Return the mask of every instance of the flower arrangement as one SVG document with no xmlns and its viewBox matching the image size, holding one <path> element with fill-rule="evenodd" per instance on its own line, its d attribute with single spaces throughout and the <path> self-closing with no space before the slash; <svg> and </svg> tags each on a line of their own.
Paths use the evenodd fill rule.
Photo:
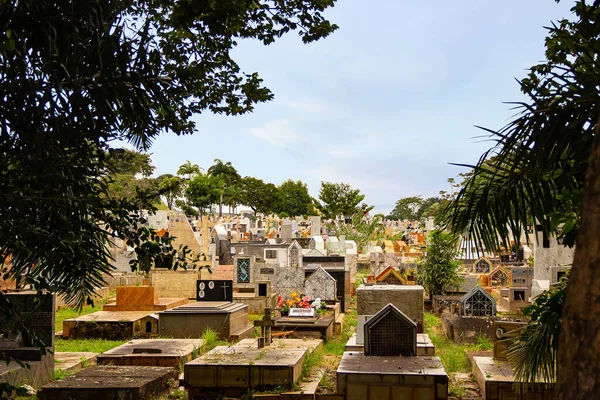
<svg viewBox="0 0 600 400">
<path fill-rule="evenodd" d="M 318 309 L 322 307 L 322 302 L 320 298 L 318 298 L 311 302 L 310 296 L 300 296 L 297 291 L 291 292 L 290 299 L 285 299 L 280 294 L 277 298 L 277 306 L 281 311 L 286 312 L 291 308 L 313 308 Z"/>
</svg>

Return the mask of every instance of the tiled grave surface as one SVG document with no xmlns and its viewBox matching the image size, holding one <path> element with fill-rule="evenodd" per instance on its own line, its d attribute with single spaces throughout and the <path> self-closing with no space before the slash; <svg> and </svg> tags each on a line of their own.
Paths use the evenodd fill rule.
<svg viewBox="0 0 600 400">
<path fill-rule="evenodd" d="M 507 361 L 495 360 L 491 357 L 476 357 L 473 358 L 472 368 L 473 374 L 482 392 L 483 399 L 492 400 L 504 400 L 517 399 L 518 397 L 514 390 L 514 375 L 509 363 Z M 527 399 L 544 400 L 548 400 L 552 399 L 553 385 L 551 385 L 547 388 L 542 384 L 536 384 L 525 395 Z"/>
<path fill-rule="evenodd" d="M 37 394 L 38 400 L 102 400 L 117 399 L 138 400 L 149 399 L 167 389 L 169 379 L 177 379 L 178 374 L 173 368 L 163 367 L 138 366 L 134 367 L 128 366 L 93 366 L 73 375 L 46 385 Z"/>
<path fill-rule="evenodd" d="M 203 347 L 203 339 L 140 339 L 134 340 L 112 349 L 98 356 L 98 364 L 107 365 L 161 366 L 168 367 L 176 367 L 184 363 L 192 360 L 192 355 Z"/>
<path fill-rule="evenodd" d="M 186 384 L 195 390 L 199 388 L 216 388 L 220 390 L 253 388 L 265 386 L 284 386 L 297 382 L 301 374 L 303 360 L 307 353 L 321 346 L 321 340 L 296 340 L 276 339 L 270 346 L 258 349 L 256 339 L 246 339 L 233 346 L 218 346 L 210 352 L 186 364 L 184 371 L 184 379 Z"/>
<path fill-rule="evenodd" d="M 248 323 L 248 306 L 240 303 L 224 302 L 196 302 L 165 311 L 159 313 L 161 335 L 176 338 L 199 338 L 208 327 L 218 332 L 220 338 L 226 340 L 247 338 L 252 337 L 254 331 L 254 327 Z"/>
<path fill-rule="evenodd" d="M 337 394 L 345 395 L 347 400 L 370 399 L 384 400 L 391 399 L 422 400 L 420 399 L 442 400 L 447 399 L 448 385 L 448 377 L 438 357 L 421 356 L 415 357 L 366 356 L 357 352 L 345 352 L 337 371 Z"/>
<path fill-rule="evenodd" d="M 417 334 L 417 356 L 431 356 L 435 355 L 435 347 L 430 339 L 428 334 Z M 364 352 L 364 344 L 357 343 L 357 335 L 353 334 L 349 339 L 346 345 L 345 350 L 347 352 Z"/>
</svg>

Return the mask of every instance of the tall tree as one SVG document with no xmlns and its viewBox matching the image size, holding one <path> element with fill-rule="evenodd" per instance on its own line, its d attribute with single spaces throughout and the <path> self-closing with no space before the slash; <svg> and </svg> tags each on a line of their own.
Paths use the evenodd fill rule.
<svg viewBox="0 0 600 400">
<path fill-rule="evenodd" d="M 255 214 L 258 212 L 265 213 L 274 213 L 278 212 L 281 200 L 280 190 L 273 183 L 266 183 L 260 179 L 246 176 L 240 180 L 239 184 L 244 194 L 244 203 L 252 209 Z"/>
<path fill-rule="evenodd" d="M 157 179 L 159 183 L 158 187 L 161 195 L 163 195 L 166 199 L 168 208 L 172 209 L 175 199 L 183 194 L 184 186 L 182 179 L 177 176 L 174 176 L 169 174 L 165 174 L 158 177 Z"/>
<path fill-rule="evenodd" d="M 546 42 L 546 61 L 533 67 L 528 77 L 521 81 L 521 89 L 529 98 L 528 102 L 520 104 L 523 110 L 500 132 L 489 131 L 499 145 L 482 156 L 471 177 L 447 210 L 447 219 L 451 227 L 458 232 L 468 231 L 473 239 L 491 249 L 508 244 L 511 238 L 518 237 L 533 218 L 540 224 L 548 236 L 555 235 L 557 226 L 562 223 L 562 242 L 572 246 L 577 238 L 577 247 L 563 306 L 560 339 L 554 343 L 557 353 L 557 379 L 556 390 L 558 399 L 587 399 L 596 397 L 600 390 L 600 341 L 581 338 L 596 338 L 600 329 L 600 275 L 596 272 L 600 250 L 600 175 L 600 97 L 598 92 L 600 71 L 597 62 L 600 43 L 600 0 L 590 4 L 578 0 L 573 8 L 576 19 L 563 20 L 551 27 Z M 557 302 L 548 302 L 548 307 Z"/>
<path fill-rule="evenodd" d="M 314 210 L 313 200 L 308 191 L 307 185 L 301 181 L 294 181 L 290 179 L 284 182 L 278 187 L 281 194 L 281 202 L 279 211 L 290 216 L 299 216 L 311 214 Z"/>
<path fill-rule="evenodd" d="M 185 192 L 186 197 L 191 205 L 198 208 L 201 214 L 205 214 L 203 213 L 214 204 L 218 202 L 221 195 L 221 182 L 216 178 L 210 175 L 198 174 L 189 182 Z"/>
<path fill-rule="evenodd" d="M 177 175 L 185 177 L 186 180 L 189 181 L 193 178 L 192 177 L 202 172 L 202 168 L 200 167 L 196 164 L 192 164 L 191 161 L 188 160 L 178 168 Z"/>
<path fill-rule="evenodd" d="M 218 179 L 220 183 L 219 213 L 219 216 L 222 216 L 222 207 L 223 199 L 226 189 L 230 187 L 239 181 L 240 177 L 237 171 L 229 161 L 225 163 L 219 159 L 214 159 L 215 164 L 210 167 L 207 171 L 208 175 L 209 175 Z"/>
<path fill-rule="evenodd" d="M 322 203 L 315 202 L 316 205 L 326 218 L 349 217 L 357 213 L 365 213 L 360 204 L 365 196 L 361 193 L 359 189 L 352 189 L 350 185 L 345 183 L 341 183 L 321 182 L 321 188 L 319 194 L 319 198 Z"/>
<path fill-rule="evenodd" d="M 232 57 L 232 49 L 243 39 L 256 39 L 268 45 L 288 32 L 296 30 L 305 43 L 327 36 L 337 28 L 323 17 L 323 11 L 334 4 L 332 0 L 237 1 L 157 1 L 38 0 L 0 2 L 0 196 L 0 255 L 11 258 L 12 267 L 7 277 L 40 292 L 47 289 L 66 296 L 67 302 L 82 305 L 90 298 L 95 288 L 103 285 L 103 274 L 112 271 L 107 246 L 113 235 L 127 233 L 127 239 L 135 244 L 150 236 L 138 230 L 138 200 L 114 199 L 107 195 L 107 161 L 105 152 L 116 139 L 128 142 L 138 149 L 147 149 L 160 133 L 190 134 L 195 131 L 194 114 L 207 111 L 236 115 L 250 112 L 256 104 L 272 99 L 272 93 L 263 86 L 258 74 L 244 72 Z"/>
<path fill-rule="evenodd" d="M 394 208 L 388 217 L 389 219 L 400 220 L 407 220 L 411 221 L 417 219 L 418 219 L 418 211 L 423 203 L 423 199 L 419 196 L 412 196 L 397 200 Z"/>
<path fill-rule="evenodd" d="M 428 243 L 426 255 L 419 270 L 419 281 L 426 290 L 430 297 L 438 294 L 442 294 L 447 290 L 451 288 L 458 288 L 462 280 L 458 273 L 460 267 L 460 263 L 457 259 L 459 252 L 459 245 L 458 236 L 442 230 L 432 230 L 428 236 Z"/>
</svg>

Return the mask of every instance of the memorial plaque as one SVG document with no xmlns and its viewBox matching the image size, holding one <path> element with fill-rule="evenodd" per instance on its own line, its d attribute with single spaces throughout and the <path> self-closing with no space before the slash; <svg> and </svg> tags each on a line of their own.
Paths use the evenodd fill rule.
<svg viewBox="0 0 600 400">
<path fill-rule="evenodd" d="M 266 267 L 267 268 L 261 268 L 260 271 L 262 274 L 274 274 L 274 268 L 270 268 Z"/>
<path fill-rule="evenodd" d="M 315 317 L 315 309 L 313 308 L 290 308 L 289 312 L 289 316 L 290 318 L 295 317 L 301 317 L 308 318 Z"/>
<path fill-rule="evenodd" d="M 24 324 L 32 332 L 43 342 L 46 347 L 54 347 L 54 329 L 55 325 L 54 310 L 54 296 L 50 294 L 45 294 L 38 296 L 34 293 L 5 293 L 4 295 L 10 303 L 13 310 L 20 317 Z M 0 333 L 10 339 L 13 334 L 14 322 L 0 308 Z M 21 347 L 29 347 L 33 345 L 28 335 L 23 333 Z"/>
<path fill-rule="evenodd" d="M 197 294 L 196 301 L 222 301 L 231 302 L 233 298 L 233 280 L 197 280 Z"/>
</svg>

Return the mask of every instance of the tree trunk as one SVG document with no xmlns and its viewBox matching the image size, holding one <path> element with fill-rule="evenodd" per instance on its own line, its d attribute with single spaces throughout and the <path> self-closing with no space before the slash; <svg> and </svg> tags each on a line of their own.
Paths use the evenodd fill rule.
<svg viewBox="0 0 600 400">
<path fill-rule="evenodd" d="M 219 217 L 222 217 L 222 207 L 223 195 L 221 192 L 220 196 L 219 205 Z"/>
<path fill-rule="evenodd" d="M 581 222 L 577 239 L 573 267 L 570 273 L 563 313 L 558 351 L 556 392 L 558 400 L 597 399 L 600 395 L 600 139 L 598 134 L 600 127 L 600 122 L 596 129 L 596 134 L 587 172 Z"/>
</svg>

